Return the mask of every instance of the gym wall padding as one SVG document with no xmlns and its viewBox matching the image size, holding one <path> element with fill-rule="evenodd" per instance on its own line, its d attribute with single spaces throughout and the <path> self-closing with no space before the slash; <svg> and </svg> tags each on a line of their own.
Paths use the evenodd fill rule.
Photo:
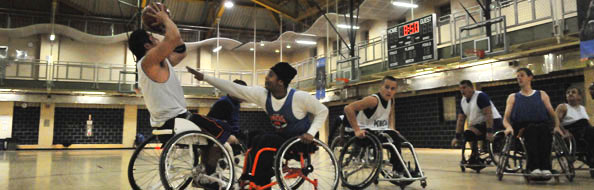
<svg viewBox="0 0 594 190">
<path fill-rule="evenodd" d="M 22 145 L 34 145 L 38 144 L 39 129 L 40 115 L 40 107 L 29 107 L 23 108 L 20 106 L 15 106 L 13 114 L 12 133 L 12 137 L 16 142 L 17 144 Z"/>
<path fill-rule="evenodd" d="M 53 144 L 62 144 L 66 143 L 77 144 L 122 144 L 123 126 L 124 109 L 116 108 L 78 108 L 56 107 L 55 110 L 54 133 Z M 93 136 L 89 137 L 86 136 L 86 123 L 89 114 L 92 114 L 93 122 Z"/>
</svg>

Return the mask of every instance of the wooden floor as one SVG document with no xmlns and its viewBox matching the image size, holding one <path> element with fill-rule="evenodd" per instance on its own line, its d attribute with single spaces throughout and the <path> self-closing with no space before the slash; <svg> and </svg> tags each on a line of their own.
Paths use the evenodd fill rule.
<svg viewBox="0 0 594 190">
<path fill-rule="evenodd" d="M 133 150 L 88 150 L 28 151 L 0 151 L 0 189 L 7 189 L 11 190 L 26 189 L 78 190 L 83 189 L 130 189 L 127 178 L 127 165 Z M 428 180 L 427 189 L 462 190 L 529 189 L 565 189 L 588 190 L 594 189 L 594 179 L 591 179 L 586 171 L 578 171 L 575 181 L 570 184 L 564 177 L 559 184 L 552 180 L 548 183 L 534 184 L 526 184 L 523 178 L 512 176 L 505 176 L 503 181 L 497 181 L 495 174 L 495 168 L 486 168 L 479 174 L 472 171 L 461 172 L 458 164 L 460 154 L 459 150 L 427 149 L 417 149 L 421 163 Z M 366 189 L 400 189 L 388 182 L 381 182 L 377 185 L 372 185 Z M 405 189 L 422 189 L 419 183 L 415 182 Z"/>
</svg>

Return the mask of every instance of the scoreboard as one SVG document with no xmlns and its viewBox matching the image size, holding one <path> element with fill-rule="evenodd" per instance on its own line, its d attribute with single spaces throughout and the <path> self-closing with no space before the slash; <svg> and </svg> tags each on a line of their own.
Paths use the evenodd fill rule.
<svg viewBox="0 0 594 190">
<path fill-rule="evenodd" d="M 394 27 L 388 29 L 387 33 L 388 43 L 387 41 L 388 49 L 388 63 L 390 68 L 394 68 L 403 66 L 437 59 L 437 50 L 435 41 L 436 39 L 436 15 L 432 14 L 424 17 L 400 24 Z"/>
</svg>

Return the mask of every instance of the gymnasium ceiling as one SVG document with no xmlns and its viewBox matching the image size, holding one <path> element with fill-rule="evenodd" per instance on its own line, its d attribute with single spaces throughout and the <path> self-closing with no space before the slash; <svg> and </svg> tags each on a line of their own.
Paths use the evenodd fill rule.
<svg viewBox="0 0 594 190">
<path fill-rule="evenodd" d="M 277 40 L 282 32 L 290 32 L 282 35 L 292 40 L 300 37 L 296 34 L 304 33 L 311 34 L 321 37 L 328 35 L 335 37 L 333 29 L 327 29 L 326 24 L 327 22 L 323 16 L 328 8 L 332 14 L 338 9 L 339 14 L 328 15 L 332 21 L 345 22 L 344 14 L 348 12 L 350 0 L 232 0 L 235 5 L 231 8 L 226 8 L 223 4 L 224 0 L 145 0 L 149 3 L 155 1 L 163 1 L 170 10 L 172 18 L 177 24 L 188 31 L 201 31 L 195 41 L 216 37 L 216 28 L 218 23 L 220 30 L 220 36 L 237 40 L 244 44 L 253 41 L 254 24 L 256 29 L 256 41 L 262 41 L 273 42 Z M 123 23 L 129 22 L 138 10 L 133 5 L 142 4 L 142 0 L 5 0 L 0 5 L 0 13 L 27 15 L 38 15 L 42 18 L 32 22 L 47 23 L 51 17 L 52 7 L 52 1 L 57 1 L 56 21 L 76 16 L 80 18 L 95 19 L 105 22 L 117 22 L 123 25 L 121 29 L 116 29 L 116 33 L 134 27 L 134 22 L 125 28 Z M 402 18 L 407 9 L 391 6 L 390 0 L 353 0 L 354 5 L 359 8 L 359 24 L 371 20 L 394 20 Z M 346 29 L 338 29 L 342 36 L 346 39 Z M 322 13 L 317 7 L 321 7 Z"/>
</svg>

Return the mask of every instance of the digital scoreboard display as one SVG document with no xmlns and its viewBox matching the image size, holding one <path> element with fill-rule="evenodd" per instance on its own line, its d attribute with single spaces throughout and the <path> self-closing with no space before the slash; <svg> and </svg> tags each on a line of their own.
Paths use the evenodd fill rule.
<svg viewBox="0 0 594 190">
<path fill-rule="evenodd" d="M 388 43 L 388 61 L 390 69 L 403 66 L 437 59 L 437 50 L 435 41 L 436 39 L 436 18 L 435 14 L 424 17 L 400 24 L 394 27 L 388 29 L 387 33 Z"/>
</svg>

